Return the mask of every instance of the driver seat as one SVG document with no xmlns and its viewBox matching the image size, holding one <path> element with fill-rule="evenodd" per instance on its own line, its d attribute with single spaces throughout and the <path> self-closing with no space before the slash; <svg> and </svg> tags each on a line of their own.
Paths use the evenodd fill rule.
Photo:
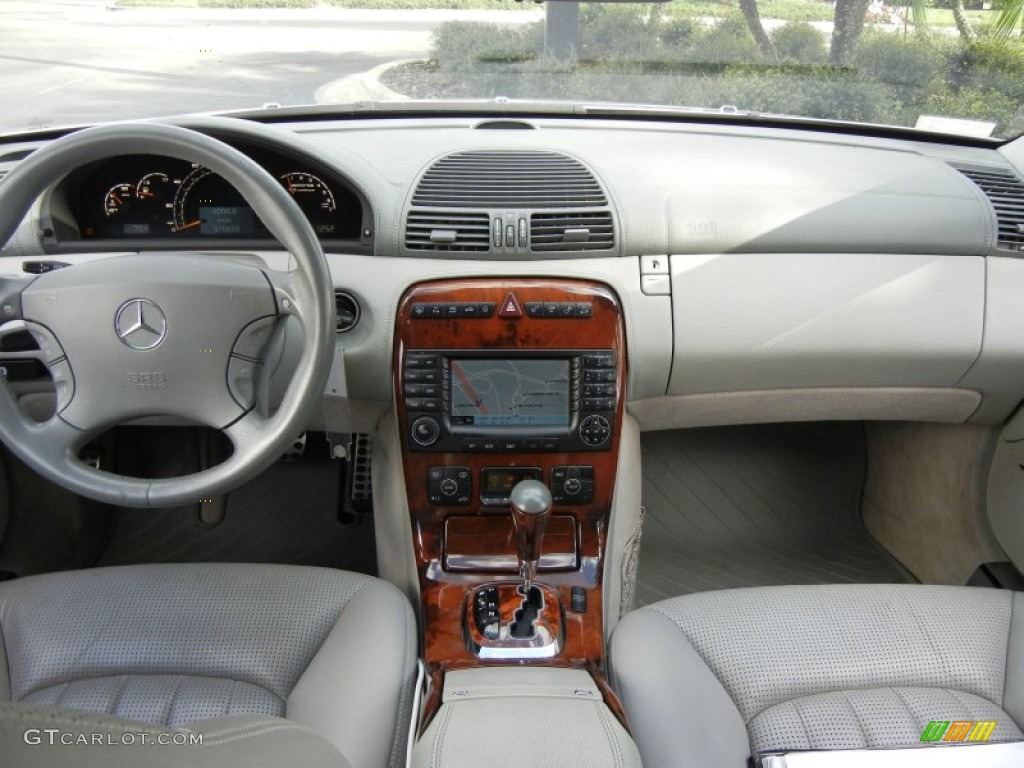
<svg viewBox="0 0 1024 768">
<path fill-rule="evenodd" d="M 415 621 L 407 598 L 391 584 L 370 576 L 323 568 L 240 564 L 164 564 L 103 568 L 32 576 L 0 584 L 0 700 L 16 704 L 3 708 L 7 719 L 15 708 L 24 727 L 31 727 L 32 708 L 38 708 L 40 728 L 48 728 L 54 710 L 81 716 L 83 711 L 173 731 L 204 732 L 204 722 L 222 734 L 226 721 L 256 734 L 279 722 L 295 740 L 296 725 L 307 731 L 318 755 L 325 739 L 341 756 L 334 764 L 373 768 L 404 765 L 416 670 Z"/>
</svg>

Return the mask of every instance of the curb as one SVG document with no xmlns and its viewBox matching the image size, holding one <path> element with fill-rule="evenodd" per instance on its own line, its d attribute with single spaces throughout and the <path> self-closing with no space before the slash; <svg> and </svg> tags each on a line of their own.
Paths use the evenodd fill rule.
<svg viewBox="0 0 1024 768">
<path fill-rule="evenodd" d="M 391 89 L 380 82 L 380 78 L 389 70 L 407 64 L 424 60 L 416 58 L 405 58 L 396 60 L 379 65 L 365 72 L 351 75 L 331 81 L 316 90 L 313 101 L 317 104 L 329 104 L 350 103 L 362 101 L 383 101 L 408 100 L 409 97 Z"/>
</svg>

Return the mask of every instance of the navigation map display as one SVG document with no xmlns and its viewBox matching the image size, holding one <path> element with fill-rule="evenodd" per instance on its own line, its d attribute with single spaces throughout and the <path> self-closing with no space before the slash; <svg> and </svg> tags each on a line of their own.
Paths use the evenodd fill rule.
<svg viewBox="0 0 1024 768">
<path fill-rule="evenodd" d="M 454 426 L 503 427 L 568 427 L 570 420 L 570 360 L 564 359 L 460 359 L 451 361 L 451 421 Z"/>
</svg>

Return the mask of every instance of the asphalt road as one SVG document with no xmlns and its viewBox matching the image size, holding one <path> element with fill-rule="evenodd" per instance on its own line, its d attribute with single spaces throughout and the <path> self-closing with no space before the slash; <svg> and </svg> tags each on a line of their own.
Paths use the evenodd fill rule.
<svg viewBox="0 0 1024 768">
<path fill-rule="evenodd" d="M 313 103 L 317 89 L 339 78 L 366 71 L 388 61 L 425 55 L 434 26 L 460 12 L 363 11 L 325 8 L 285 10 L 130 8 L 114 9 L 102 0 L 0 0 L 0 132 L 141 117 L 259 107 L 270 102 L 285 105 Z M 485 11 L 488 20 L 505 21 L 511 11 Z"/>
</svg>

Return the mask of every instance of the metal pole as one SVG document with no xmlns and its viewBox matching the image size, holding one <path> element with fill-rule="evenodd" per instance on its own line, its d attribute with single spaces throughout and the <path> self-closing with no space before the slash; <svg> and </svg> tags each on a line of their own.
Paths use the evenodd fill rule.
<svg viewBox="0 0 1024 768">
<path fill-rule="evenodd" d="M 559 0 L 549 0 L 546 4 L 545 39 L 545 53 L 559 60 L 566 60 L 570 58 L 579 46 L 579 3 Z"/>
</svg>

